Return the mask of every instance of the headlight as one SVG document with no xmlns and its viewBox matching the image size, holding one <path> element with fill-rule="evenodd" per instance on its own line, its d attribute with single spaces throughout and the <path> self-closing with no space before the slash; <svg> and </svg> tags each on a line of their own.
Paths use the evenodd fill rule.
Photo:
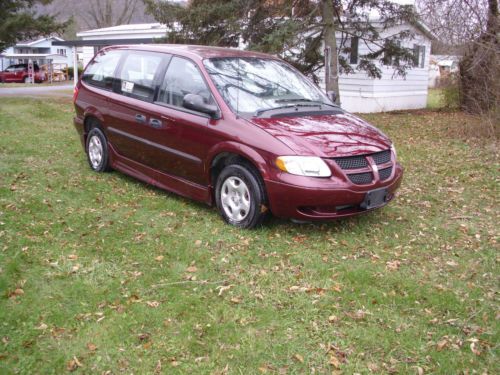
<svg viewBox="0 0 500 375">
<path fill-rule="evenodd" d="M 397 152 L 394 144 L 391 144 L 391 149 L 397 159 Z"/>
<path fill-rule="evenodd" d="M 321 158 L 312 156 L 281 156 L 276 159 L 276 164 L 280 170 L 291 174 L 304 176 L 319 177 L 331 177 L 331 172 L 328 166 Z"/>
</svg>

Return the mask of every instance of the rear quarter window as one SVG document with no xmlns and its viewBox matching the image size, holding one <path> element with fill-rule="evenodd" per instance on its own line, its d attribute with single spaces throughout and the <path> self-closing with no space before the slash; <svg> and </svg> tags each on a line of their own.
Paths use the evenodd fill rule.
<svg viewBox="0 0 500 375">
<path fill-rule="evenodd" d="M 113 89 L 114 73 L 122 55 L 122 51 L 110 50 L 112 51 L 104 51 L 100 52 L 88 66 L 83 74 L 82 79 L 85 82 L 91 85 L 110 90 Z"/>
</svg>

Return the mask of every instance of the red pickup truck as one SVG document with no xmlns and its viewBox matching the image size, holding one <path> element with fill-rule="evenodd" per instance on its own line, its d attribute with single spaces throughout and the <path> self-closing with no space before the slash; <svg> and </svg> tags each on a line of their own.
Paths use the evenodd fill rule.
<svg viewBox="0 0 500 375">
<path fill-rule="evenodd" d="M 17 83 L 27 83 L 31 82 L 28 69 L 28 64 L 16 64 L 8 66 L 5 70 L 0 72 L 0 82 L 8 83 L 12 82 Z M 40 70 L 39 66 L 36 64 L 33 65 L 34 75 L 34 79 L 36 83 L 40 83 L 46 80 L 46 76 L 44 72 Z"/>
</svg>

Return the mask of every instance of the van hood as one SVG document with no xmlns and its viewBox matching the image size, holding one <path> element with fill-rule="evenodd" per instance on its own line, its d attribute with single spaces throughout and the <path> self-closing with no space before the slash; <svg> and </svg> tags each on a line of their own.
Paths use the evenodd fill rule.
<svg viewBox="0 0 500 375">
<path fill-rule="evenodd" d="M 300 156 L 313 155 L 323 157 L 338 157 L 372 153 L 389 149 L 392 142 L 383 133 L 368 123 L 353 115 L 347 113 L 335 114 L 294 117 L 266 118 L 252 118 L 247 120 L 252 124 L 257 126 L 284 143 Z"/>
</svg>

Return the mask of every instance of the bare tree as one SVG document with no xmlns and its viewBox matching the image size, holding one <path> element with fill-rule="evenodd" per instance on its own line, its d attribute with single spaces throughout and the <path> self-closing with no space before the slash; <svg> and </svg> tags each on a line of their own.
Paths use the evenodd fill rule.
<svg viewBox="0 0 500 375">
<path fill-rule="evenodd" d="M 417 0 L 416 4 L 419 13 L 427 25 L 438 38 L 443 45 L 450 47 L 459 48 L 478 38 L 486 29 L 488 14 L 488 0 Z M 438 48 L 443 46 L 437 46 Z"/>
<path fill-rule="evenodd" d="M 89 3 L 90 8 L 88 12 L 88 17 L 83 17 L 88 27 L 95 28 L 101 28 L 130 23 L 130 21 L 137 7 L 138 0 L 124 0 L 120 1 L 108 0 L 90 0 Z"/>
<path fill-rule="evenodd" d="M 500 68 L 500 29 L 498 0 L 418 0 L 417 5 L 422 17 L 441 41 L 441 45 L 436 49 L 440 52 L 457 53 L 463 56 L 459 64 L 460 70 L 455 90 L 458 90 L 458 96 L 462 109 L 468 112 L 478 114 L 482 117 L 480 122 L 482 129 L 477 129 L 478 133 L 482 133 L 489 136 L 498 137 L 500 132 Z"/>
</svg>

